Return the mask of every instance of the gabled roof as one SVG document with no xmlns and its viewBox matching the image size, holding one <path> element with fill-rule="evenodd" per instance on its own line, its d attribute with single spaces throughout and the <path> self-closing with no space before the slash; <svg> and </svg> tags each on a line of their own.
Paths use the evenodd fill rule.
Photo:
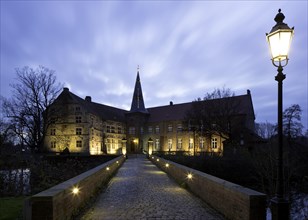
<svg viewBox="0 0 308 220">
<path fill-rule="evenodd" d="M 93 102 L 92 102 L 90 97 L 87 97 L 86 100 L 83 99 L 69 91 L 69 89 L 64 87 L 63 91 L 58 97 L 53 104 L 61 105 L 72 104 L 79 104 L 84 109 L 90 113 L 94 114 L 100 117 L 105 120 L 110 120 L 124 122 L 125 120 L 125 115 L 127 111 L 113 107 Z"/>
<path fill-rule="evenodd" d="M 137 99 L 138 93 L 135 97 L 136 88 L 140 88 L 141 94 L 140 92 L 142 98 L 142 94 L 140 82 L 139 74 L 138 72 L 132 105 L 131 111 L 128 111 L 113 107 L 97 103 L 91 101 L 89 97 L 85 100 L 70 92 L 68 88 L 64 88 L 62 93 L 58 97 L 53 104 L 58 104 L 62 105 L 69 104 L 79 104 L 90 113 L 100 116 L 104 120 L 110 120 L 122 122 L 125 122 L 125 117 L 127 113 L 136 113 L 136 112 L 149 114 L 149 118 L 148 122 L 152 123 L 154 122 L 184 120 L 188 111 L 192 108 L 194 102 L 192 102 L 177 104 L 170 103 L 170 105 L 149 108 L 145 110 L 143 99 Z M 248 89 L 247 94 L 238 96 L 234 96 L 225 98 L 200 101 L 207 106 L 214 106 L 218 104 L 229 102 L 238 104 L 238 106 L 233 114 L 236 115 L 249 115 L 255 117 L 252 103 L 250 91 Z"/>
</svg>

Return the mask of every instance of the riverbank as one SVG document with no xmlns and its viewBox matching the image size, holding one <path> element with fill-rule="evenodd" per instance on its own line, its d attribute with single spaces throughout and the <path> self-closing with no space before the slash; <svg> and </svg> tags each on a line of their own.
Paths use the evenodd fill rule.
<svg viewBox="0 0 308 220">
<path fill-rule="evenodd" d="M 22 212 L 23 202 L 26 197 L 22 196 L 18 196 L 20 197 L 0 197 L 0 211 L 1 215 L 0 216 L 0 220 L 23 219 L 22 218 Z"/>
</svg>

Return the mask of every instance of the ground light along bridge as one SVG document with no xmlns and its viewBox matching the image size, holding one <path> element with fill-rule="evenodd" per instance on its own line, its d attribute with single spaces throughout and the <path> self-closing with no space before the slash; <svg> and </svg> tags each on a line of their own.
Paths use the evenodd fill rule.
<svg viewBox="0 0 308 220">
<path fill-rule="evenodd" d="M 97 190 L 111 178 L 106 190 L 99 195 L 96 201 L 79 219 L 201 219 L 242 219 L 261 220 L 266 218 L 266 195 L 186 167 L 155 156 L 146 157 L 145 155 L 129 155 L 127 160 L 122 156 L 84 173 L 76 177 L 31 197 L 25 203 L 25 219 L 69 219 Z M 112 176 L 118 169 L 118 173 Z"/>
</svg>

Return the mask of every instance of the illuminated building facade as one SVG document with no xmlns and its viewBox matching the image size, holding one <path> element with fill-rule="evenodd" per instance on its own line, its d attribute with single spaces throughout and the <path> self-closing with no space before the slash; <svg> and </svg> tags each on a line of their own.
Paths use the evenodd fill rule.
<svg viewBox="0 0 308 220">
<path fill-rule="evenodd" d="M 145 108 L 142 91 L 139 73 L 138 71 L 133 95 L 131 107 L 129 111 L 93 102 L 89 96 L 83 99 L 70 92 L 68 88 L 64 88 L 62 92 L 55 101 L 49 108 L 49 118 L 52 123 L 48 126 L 48 131 L 44 139 L 44 147 L 46 152 L 60 153 L 67 149 L 71 153 L 89 154 L 93 155 L 102 154 L 141 153 L 151 153 L 155 151 L 173 152 L 180 151 L 184 151 L 191 154 L 203 152 L 209 152 L 222 153 L 224 150 L 224 142 L 228 138 L 214 132 L 210 135 L 203 135 L 201 131 L 197 132 L 187 127 L 187 113 L 193 106 L 193 102 L 178 104 L 169 103 L 169 105 L 150 108 Z M 233 124 L 241 125 L 241 129 L 236 131 L 244 143 L 244 131 L 253 131 L 255 118 L 251 98 L 250 92 L 244 95 L 231 97 L 232 100 L 239 101 L 239 106 L 241 111 L 234 116 Z"/>
</svg>

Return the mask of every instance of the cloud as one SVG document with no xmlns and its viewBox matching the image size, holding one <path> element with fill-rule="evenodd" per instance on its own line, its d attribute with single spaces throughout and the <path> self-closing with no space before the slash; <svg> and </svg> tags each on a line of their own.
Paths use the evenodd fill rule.
<svg viewBox="0 0 308 220">
<path fill-rule="evenodd" d="M 171 99 L 176 103 L 189 102 L 216 88 L 227 87 L 239 94 L 245 94 L 247 89 L 251 90 L 258 121 L 276 121 L 276 113 L 277 85 L 274 79 L 276 72 L 270 61 L 265 35 L 274 24 L 273 19 L 280 6 L 285 14 L 287 23 L 295 27 L 295 35 L 291 50 L 289 65 L 285 69 L 287 77 L 284 83 L 284 103 L 286 107 L 293 102 L 299 103 L 303 109 L 303 121 L 308 128 L 307 110 L 307 18 L 307 2 L 274 2 L 270 1 L 256 2 L 219 1 L 215 2 L 133 2 L 75 1 L 13 2 L 6 1 L 1 3 L 1 94 L 10 95 L 9 83 L 14 82 L 14 67 L 43 65 L 56 71 L 58 79 L 69 87 L 71 91 L 81 96 L 90 95 L 94 101 L 128 109 L 131 101 L 138 65 L 140 65 L 140 74 L 146 107 L 168 104 Z"/>
</svg>

